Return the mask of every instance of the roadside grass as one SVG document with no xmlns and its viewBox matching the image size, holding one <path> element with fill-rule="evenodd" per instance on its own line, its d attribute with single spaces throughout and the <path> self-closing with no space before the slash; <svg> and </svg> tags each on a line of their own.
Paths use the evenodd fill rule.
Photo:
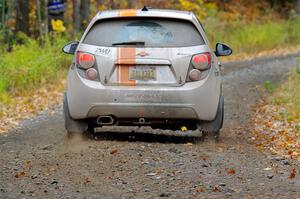
<svg viewBox="0 0 300 199">
<path fill-rule="evenodd" d="M 278 119 L 280 119 L 293 122 L 297 122 L 300 126 L 300 66 L 299 66 L 291 72 L 291 73 L 288 80 L 275 92 L 273 97 L 272 98 L 272 103 L 276 105 L 277 106 L 284 108 L 284 110 L 281 114 L 282 117 Z"/>
<path fill-rule="evenodd" d="M 270 150 L 274 153 L 280 155 L 297 160 L 300 164 L 300 66 L 291 71 L 289 77 L 286 82 L 276 88 L 274 88 L 268 84 L 264 84 L 264 88 L 272 94 L 258 107 L 253 120 L 254 128 L 251 129 L 252 135 L 252 141 L 260 148 L 266 148 Z"/>
<path fill-rule="evenodd" d="M 229 23 L 227 22 L 222 22 L 215 18 L 210 18 L 206 21 L 204 21 L 204 26 L 207 30 L 209 38 L 213 46 L 216 42 L 223 42 L 229 44 L 233 49 L 235 54 L 248 54 L 259 53 L 259 52 L 277 49 L 280 50 L 292 46 L 300 46 L 300 17 L 294 17 L 287 20 L 282 20 L 258 22 L 249 22 L 247 23 L 239 21 Z"/>
<path fill-rule="evenodd" d="M 289 77 L 288 80 L 281 85 L 277 86 L 273 84 L 269 81 L 265 81 L 263 84 L 263 87 L 271 96 L 269 100 L 269 103 L 282 109 L 281 113 L 281 117 L 277 117 L 277 119 L 280 119 L 286 121 L 291 121 L 300 122 L 300 66 L 299 66 L 294 69 L 290 71 Z"/>
<path fill-rule="evenodd" d="M 274 93 L 276 89 L 276 85 L 273 84 L 269 81 L 265 81 L 263 84 L 264 89 L 270 94 Z"/>
<path fill-rule="evenodd" d="M 71 60 L 71 58 L 63 54 L 61 50 L 62 46 L 67 42 L 63 37 L 57 36 L 50 36 L 44 40 L 43 45 L 37 40 L 32 39 L 22 35 L 18 35 L 18 41 L 24 43 L 21 45 L 14 45 L 11 52 L 5 52 L 2 48 L 2 55 L 0 59 L 0 133 L 6 132 L 12 127 L 17 127 L 20 121 L 32 117 L 41 112 L 53 110 L 62 100 L 63 94 L 62 94 L 65 88 L 65 76 Z"/>
<path fill-rule="evenodd" d="M 46 38 L 42 46 L 41 46 L 39 41 L 27 37 L 21 34 L 22 45 L 14 45 L 11 52 L 2 53 L 0 60 L 0 103 L 5 104 L 10 102 L 13 97 L 25 95 L 43 86 L 51 84 L 61 79 L 65 76 L 68 66 L 70 62 L 70 58 L 66 56 L 61 52 L 61 48 L 67 41 L 61 37 L 50 37 Z"/>
</svg>

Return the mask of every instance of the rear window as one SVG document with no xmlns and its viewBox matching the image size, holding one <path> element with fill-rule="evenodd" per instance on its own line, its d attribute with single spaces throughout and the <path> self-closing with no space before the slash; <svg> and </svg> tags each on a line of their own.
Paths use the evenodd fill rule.
<svg viewBox="0 0 300 199">
<path fill-rule="evenodd" d="M 88 33 L 83 42 L 83 43 L 93 45 L 110 47 L 117 43 L 129 42 L 133 42 L 137 41 L 141 42 L 145 42 L 145 47 L 184 47 L 202 45 L 204 44 L 204 40 L 194 25 L 190 22 L 185 20 L 152 18 L 134 18 L 122 19 L 118 18 L 118 19 L 103 20 L 96 22 Z"/>
</svg>

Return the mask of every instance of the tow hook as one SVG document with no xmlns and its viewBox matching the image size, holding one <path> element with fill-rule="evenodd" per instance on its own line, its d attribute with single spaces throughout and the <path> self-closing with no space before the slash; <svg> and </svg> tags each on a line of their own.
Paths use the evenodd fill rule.
<svg viewBox="0 0 300 199">
<path fill-rule="evenodd" d="M 139 118 L 139 124 L 145 124 L 146 121 L 145 118 Z"/>
</svg>

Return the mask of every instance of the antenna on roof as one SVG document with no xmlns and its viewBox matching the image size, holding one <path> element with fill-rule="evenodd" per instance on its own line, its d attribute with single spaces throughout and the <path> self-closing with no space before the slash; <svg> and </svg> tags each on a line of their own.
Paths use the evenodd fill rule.
<svg viewBox="0 0 300 199">
<path fill-rule="evenodd" d="M 145 5 L 142 9 L 142 11 L 149 11 L 148 7 L 146 6 Z"/>
</svg>

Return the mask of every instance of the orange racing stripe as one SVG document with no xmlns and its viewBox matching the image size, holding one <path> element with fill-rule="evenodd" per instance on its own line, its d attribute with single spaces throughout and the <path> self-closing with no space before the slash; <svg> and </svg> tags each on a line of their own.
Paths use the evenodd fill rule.
<svg viewBox="0 0 300 199">
<path fill-rule="evenodd" d="M 116 68 L 117 82 L 122 85 L 127 85 L 134 86 L 136 85 L 136 81 L 132 80 L 130 80 L 129 73 L 130 67 L 134 65 L 134 63 L 136 55 L 136 49 L 134 48 L 118 48 L 117 51 L 117 66 Z"/>
<path fill-rule="evenodd" d="M 136 81 L 132 80 L 130 80 L 129 73 L 129 68 L 135 64 L 136 54 L 136 49 L 134 48 L 118 48 L 117 51 L 117 65 L 116 69 L 117 75 L 117 82 L 122 85 L 129 85 L 134 86 L 136 85 Z M 132 17 L 137 16 L 137 10 L 135 9 L 126 9 L 128 10 L 123 10 L 119 11 L 119 16 L 122 17 Z"/>
<path fill-rule="evenodd" d="M 129 69 L 131 65 L 127 65 L 123 64 L 123 66 L 121 63 L 121 82 L 125 82 L 123 83 L 130 85 L 135 85 L 135 81 L 129 79 Z M 124 59 L 135 59 L 136 53 L 136 49 L 134 48 L 121 48 L 120 56 L 121 60 Z"/>
<path fill-rule="evenodd" d="M 119 78 L 120 80 L 119 75 L 120 71 L 119 70 L 119 65 L 116 65 L 116 79 L 119 84 Z M 120 60 L 120 48 L 117 48 L 117 54 L 116 59 L 119 60 Z"/>
<path fill-rule="evenodd" d="M 122 10 L 119 12 L 119 16 L 124 17 L 130 17 L 137 16 L 137 10 L 135 9 L 128 9 L 126 10 Z"/>
</svg>

